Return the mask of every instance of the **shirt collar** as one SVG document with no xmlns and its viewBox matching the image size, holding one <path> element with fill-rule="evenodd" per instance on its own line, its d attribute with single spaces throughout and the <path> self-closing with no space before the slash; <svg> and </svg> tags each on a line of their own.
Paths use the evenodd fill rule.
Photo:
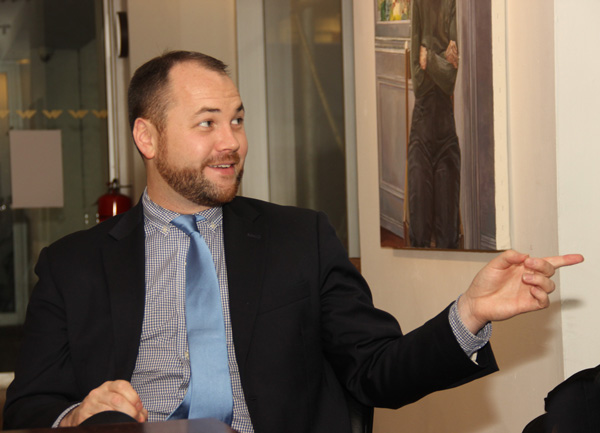
<svg viewBox="0 0 600 433">
<path fill-rule="evenodd" d="M 142 198 L 145 220 L 149 223 L 158 227 L 163 233 L 167 233 L 170 227 L 174 227 L 171 223 L 172 220 L 180 215 L 179 213 L 166 209 L 152 201 L 147 192 L 147 187 L 144 191 Z M 222 207 L 213 207 L 197 213 L 206 219 L 199 224 L 206 224 L 214 230 L 222 224 L 222 218 L 223 216 Z"/>
</svg>

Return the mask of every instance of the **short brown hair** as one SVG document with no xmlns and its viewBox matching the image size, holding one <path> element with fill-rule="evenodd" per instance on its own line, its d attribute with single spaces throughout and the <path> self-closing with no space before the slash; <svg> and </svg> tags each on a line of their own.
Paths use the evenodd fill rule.
<svg viewBox="0 0 600 433">
<path fill-rule="evenodd" d="M 148 118 L 156 127 L 159 132 L 163 130 L 166 119 L 166 114 L 169 102 L 168 94 L 169 86 L 169 72 L 175 65 L 185 62 L 196 62 L 207 69 L 228 75 L 227 66 L 222 61 L 202 53 L 189 51 L 170 51 L 148 61 L 137 69 L 130 82 L 128 92 L 128 113 L 130 126 L 132 131 L 136 118 Z"/>
</svg>

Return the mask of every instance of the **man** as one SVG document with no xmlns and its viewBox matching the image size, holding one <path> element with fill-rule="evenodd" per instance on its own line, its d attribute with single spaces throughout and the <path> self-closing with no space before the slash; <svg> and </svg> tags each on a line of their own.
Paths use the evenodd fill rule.
<svg viewBox="0 0 600 433">
<path fill-rule="evenodd" d="M 455 127 L 452 97 L 457 76 L 458 56 L 455 0 L 415 0 L 412 5 L 411 26 L 411 51 L 410 60 L 412 80 L 415 98 L 409 141 L 407 161 L 408 176 L 409 240 L 412 247 L 429 248 L 434 243 L 436 248 L 455 249 L 459 247 L 459 209 L 461 154 Z"/>
<path fill-rule="evenodd" d="M 176 226 L 182 215 L 200 214 L 206 220 L 196 224 L 211 251 L 218 277 L 227 351 L 230 417 L 232 427 L 241 432 L 350 432 L 345 392 L 368 406 L 400 407 L 436 390 L 452 387 L 497 370 L 486 336 L 490 322 L 547 306 L 555 268 L 583 260 L 576 255 L 537 260 L 512 251 L 499 256 L 481 271 L 459 301 L 415 331 L 403 336 L 394 317 L 373 307 L 368 286 L 351 263 L 324 214 L 235 196 L 248 146 L 243 126 L 244 110 L 240 97 L 222 62 L 198 53 L 171 52 L 150 61 L 136 71 L 129 89 L 130 119 L 134 139 L 147 168 L 147 188 L 138 206 L 87 231 L 68 236 L 42 251 L 36 270 L 40 278 L 30 301 L 22 353 L 15 379 L 8 392 L 5 414 L 5 428 L 77 425 L 97 413 L 109 410 L 121 411 L 141 422 L 173 418 L 197 388 L 185 323 L 200 314 L 186 307 L 186 257 L 190 257 L 192 240 Z M 212 397 L 212 387 L 202 393 Z"/>
</svg>

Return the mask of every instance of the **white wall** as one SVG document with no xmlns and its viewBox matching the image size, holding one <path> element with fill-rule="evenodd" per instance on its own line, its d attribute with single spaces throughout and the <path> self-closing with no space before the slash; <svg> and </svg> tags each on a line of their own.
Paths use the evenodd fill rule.
<svg viewBox="0 0 600 433">
<path fill-rule="evenodd" d="M 558 211 L 559 243 L 561 253 L 580 252 L 586 257 L 586 262 L 578 267 L 577 272 L 564 273 L 562 277 L 562 311 L 565 377 L 585 368 L 589 368 L 600 364 L 600 345 L 597 340 L 597 330 L 599 326 L 600 294 L 597 283 L 600 279 L 600 249 L 597 244 L 600 239 L 600 226 L 597 221 L 600 213 L 600 179 L 598 175 L 600 159 L 600 147 L 598 129 L 600 121 L 600 83 L 598 75 L 600 68 L 600 30 L 596 22 L 600 14 L 600 3 L 596 0 L 555 0 L 556 96 L 558 175 Z"/>
<path fill-rule="evenodd" d="M 131 73 L 144 62 L 168 50 L 186 50 L 199 51 L 218 58 L 229 65 L 231 75 L 235 80 L 237 76 L 235 14 L 235 0 L 208 1 L 186 0 L 128 0 L 128 14 L 130 37 L 130 67 Z M 136 156 L 134 171 L 134 188 L 133 197 L 139 197 L 145 186 L 145 173 L 141 159 Z"/>
<path fill-rule="evenodd" d="M 506 0 L 506 56 L 508 120 L 508 148 L 511 237 L 513 248 L 537 256 L 555 255 L 558 251 L 554 92 L 553 9 L 546 0 Z M 563 377 L 561 326 L 559 296 L 557 291 L 550 309 L 494 325 L 492 341 L 501 371 L 491 376 L 460 388 L 435 394 L 398 411 L 377 410 L 375 426 L 377 432 L 404 431 L 419 432 L 520 432 L 529 421 L 543 412 L 543 398 Z M 379 242 L 376 135 L 376 113 L 373 41 L 373 8 L 371 2 L 355 2 L 355 53 L 361 64 L 356 69 L 357 124 L 362 269 L 373 290 L 376 304 L 384 306 L 399 318 L 405 331 L 409 331 L 437 313 L 465 289 L 476 271 L 493 256 L 483 253 L 396 251 L 380 248 Z"/>
</svg>

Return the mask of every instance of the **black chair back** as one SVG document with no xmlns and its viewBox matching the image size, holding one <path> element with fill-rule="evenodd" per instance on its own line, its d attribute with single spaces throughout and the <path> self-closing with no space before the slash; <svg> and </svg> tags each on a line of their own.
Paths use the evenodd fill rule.
<svg viewBox="0 0 600 433">
<path fill-rule="evenodd" d="M 374 409 L 359 402 L 347 393 L 346 398 L 350 415 L 352 433 L 372 433 L 373 429 L 373 423 Z"/>
</svg>

